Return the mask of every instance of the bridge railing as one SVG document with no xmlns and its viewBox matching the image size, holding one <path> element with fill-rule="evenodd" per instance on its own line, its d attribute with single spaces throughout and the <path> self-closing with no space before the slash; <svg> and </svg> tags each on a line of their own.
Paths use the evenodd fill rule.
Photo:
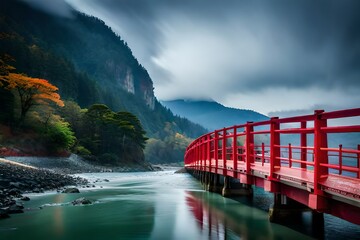
<svg viewBox="0 0 360 240">
<path fill-rule="evenodd" d="M 275 179 L 281 174 L 308 173 L 308 181 L 314 184 L 314 194 L 321 194 L 321 183 L 330 175 L 335 175 L 345 177 L 349 179 L 360 179 L 360 127 L 359 122 L 360 108 L 346 110 L 327 112 L 316 110 L 314 114 L 280 119 L 276 117 L 260 122 L 249 122 L 245 124 L 219 129 L 204 135 L 195 140 L 187 147 L 184 160 L 186 167 L 208 171 L 215 169 L 229 170 L 243 174 L 252 175 L 251 170 L 260 169 L 266 172 L 268 179 Z M 338 122 L 350 118 L 356 118 L 351 124 L 345 125 Z"/>
</svg>

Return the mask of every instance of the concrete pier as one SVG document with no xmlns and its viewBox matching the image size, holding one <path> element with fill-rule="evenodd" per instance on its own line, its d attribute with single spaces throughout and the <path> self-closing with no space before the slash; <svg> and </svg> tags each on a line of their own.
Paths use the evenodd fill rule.
<svg viewBox="0 0 360 240">
<path fill-rule="evenodd" d="M 308 207 L 293 200 L 292 199 L 278 193 L 274 193 L 274 203 L 269 209 L 269 219 L 271 222 L 275 222 L 279 223 L 283 221 L 285 221 L 290 217 L 299 217 L 303 212 L 307 211 L 311 211 Z"/>
<path fill-rule="evenodd" d="M 240 196 L 253 196 L 253 190 L 250 184 L 244 184 L 240 183 L 238 179 L 235 179 L 227 176 L 225 177 L 215 173 L 205 172 L 196 170 L 194 171 L 189 171 L 189 173 L 199 180 L 203 186 L 204 190 L 211 192 L 218 193 L 225 197 Z"/>
<path fill-rule="evenodd" d="M 239 183 L 241 182 L 236 182 L 229 177 L 225 177 L 224 180 L 224 185 L 222 191 L 222 196 L 226 197 L 237 196 L 252 196 L 253 194 L 253 190 L 251 186 L 252 185 L 245 184 Z"/>
<path fill-rule="evenodd" d="M 211 172 L 210 182 L 209 180 L 207 191 L 216 193 L 220 193 L 222 192 L 222 188 L 223 188 L 220 182 L 220 176 L 218 174 L 212 173 Z"/>
</svg>

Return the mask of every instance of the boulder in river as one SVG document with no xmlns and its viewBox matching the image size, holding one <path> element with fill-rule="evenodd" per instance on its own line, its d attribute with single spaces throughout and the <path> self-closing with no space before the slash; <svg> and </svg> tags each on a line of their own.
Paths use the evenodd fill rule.
<svg viewBox="0 0 360 240">
<path fill-rule="evenodd" d="M 65 189 L 62 193 L 80 193 L 79 189 L 77 188 L 69 188 Z"/>
<path fill-rule="evenodd" d="M 87 205 L 92 203 L 91 201 L 83 197 L 81 198 L 79 198 L 73 201 L 72 202 L 73 205 Z"/>
<path fill-rule="evenodd" d="M 20 200 L 25 201 L 29 201 L 31 199 L 29 198 L 30 197 L 24 196 L 20 198 Z"/>
</svg>

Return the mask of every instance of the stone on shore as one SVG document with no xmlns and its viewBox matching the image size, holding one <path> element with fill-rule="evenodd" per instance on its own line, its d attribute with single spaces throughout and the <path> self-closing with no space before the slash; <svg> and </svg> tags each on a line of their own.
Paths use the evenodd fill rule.
<svg viewBox="0 0 360 240">
<path fill-rule="evenodd" d="M 8 207 L 8 213 L 10 214 L 19 213 L 23 213 L 23 209 L 24 209 L 23 205 L 19 204 L 13 204 L 15 205 L 10 205 L 12 206 Z"/>
<path fill-rule="evenodd" d="M 14 213 L 22 213 L 24 208 L 21 203 L 17 203 L 17 201 L 26 201 L 31 200 L 27 197 L 23 197 L 22 194 L 32 192 L 39 193 L 50 190 L 55 190 L 64 188 L 64 186 L 73 186 L 87 184 L 87 180 L 77 177 L 66 175 L 43 169 L 40 169 L 0 158 L 0 219 L 5 218 Z M 75 192 L 76 190 L 71 190 Z M 77 192 L 79 192 L 78 188 Z"/>
</svg>

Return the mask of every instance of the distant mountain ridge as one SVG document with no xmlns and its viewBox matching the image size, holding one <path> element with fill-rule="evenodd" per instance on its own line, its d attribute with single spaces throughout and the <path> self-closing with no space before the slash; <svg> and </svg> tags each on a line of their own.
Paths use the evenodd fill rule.
<svg viewBox="0 0 360 240">
<path fill-rule="evenodd" d="M 266 120 L 270 118 L 264 115 L 252 110 L 248 110 L 232 108 L 224 106 L 214 101 L 203 101 L 181 100 L 173 100 L 171 101 L 161 101 L 161 103 L 172 111 L 173 113 L 182 117 L 185 117 L 193 122 L 197 123 L 201 125 L 211 131 L 217 129 L 234 125 L 242 124 L 248 121 L 253 121 L 253 122 Z"/>
</svg>

